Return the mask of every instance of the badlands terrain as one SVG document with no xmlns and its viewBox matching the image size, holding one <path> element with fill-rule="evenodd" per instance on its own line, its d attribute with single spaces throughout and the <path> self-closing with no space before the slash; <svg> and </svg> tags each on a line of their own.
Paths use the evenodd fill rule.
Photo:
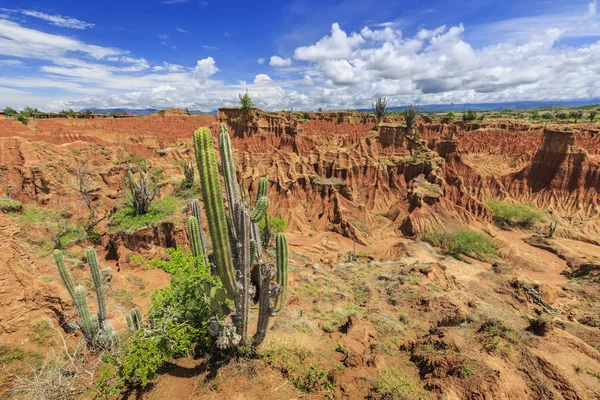
<svg viewBox="0 0 600 400">
<path fill-rule="evenodd" d="M 186 226 L 188 200 L 200 196 L 197 188 L 182 190 L 183 162 L 193 162 L 192 133 L 200 127 L 209 127 L 215 136 L 220 122 L 230 127 L 241 186 L 255 193 L 260 176 L 269 179 L 270 216 L 285 220 L 291 258 L 286 308 L 272 318 L 266 339 L 255 356 L 218 361 L 190 356 L 172 360 L 147 387 L 112 395 L 116 398 L 183 399 L 397 398 L 403 399 L 600 399 L 600 126 L 596 123 L 548 123 L 512 119 L 488 119 L 469 122 L 451 121 L 440 116 L 419 116 L 415 132 L 407 134 L 403 116 L 388 116 L 378 125 L 371 114 L 350 112 L 276 113 L 222 109 L 215 115 L 190 116 L 175 112 L 124 119 L 64 119 L 30 120 L 27 126 L 13 120 L 0 120 L 0 196 L 21 202 L 22 208 L 5 207 L 0 214 L 0 392 L 20 399 L 28 393 L 10 390 L 31 382 L 49 354 L 62 348 L 67 324 L 76 314 L 51 256 L 57 240 L 64 249 L 66 264 L 77 281 L 92 285 L 82 255 L 86 247 L 93 244 L 103 269 L 109 269 L 108 317 L 118 331 L 127 331 L 124 315 L 135 305 L 148 312 L 152 292 L 169 284 L 169 274 L 149 267 L 145 260 L 168 259 L 167 248 L 189 249 Z M 113 218 L 124 205 L 123 179 L 129 162 L 144 160 L 159 186 L 157 203 L 166 205 L 164 215 L 149 225 L 124 226 Z M 96 212 L 102 219 L 91 238 L 79 228 L 90 218 L 76 181 L 78 167 L 85 168 Z M 475 232 L 491 244 L 484 251 L 451 249 L 443 239 L 453 232 Z M 83 377 L 75 398 L 94 398 L 100 367 L 94 377 Z M 536 215 L 526 225 L 510 218 L 516 206 Z M 508 218 L 498 214 L 501 206 L 509 209 Z"/>
</svg>

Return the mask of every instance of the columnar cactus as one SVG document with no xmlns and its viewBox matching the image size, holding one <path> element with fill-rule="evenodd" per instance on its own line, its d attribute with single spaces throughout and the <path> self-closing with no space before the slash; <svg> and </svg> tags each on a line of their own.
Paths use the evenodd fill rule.
<svg viewBox="0 0 600 400">
<path fill-rule="evenodd" d="M 128 184 L 131 196 L 132 197 L 128 197 L 128 203 L 135 209 L 138 214 L 142 215 L 147 213 L 150 205 L 154 198 L 157 192 L 156 184 L 151 186 L 146 169 L 145 161 L 139 167 L 140 182 L 136 180 L 131 168 L 128 167 L 127 175 L 128 177 Z"/>
<path fill-rule="evenodd" d="M 287 239 L 283 233 L 278 233 L 276 236 L 276 254 L 277 276 L 277 282 L 281 287 L 281 294 L 276 298 L 275 305 L 275 312 L 279 312 L 284 307 L 287 293 L 288 265 L 288 250 Z"/>
<path fill-rule="evenodd" d="M 74 325 L 81 331 L 88 346 L 97 349 L 109 349 L 118 343 L 118 336 L 110 323 L 106 321 L 106 305 L 103 285 L 96 257 L 95 251 L 91 247 L 86 250 L 86 254 L 90 269 L 98 303 L 98 314 L 91 314 L 88 305 L 85 288 L 80 285 L 74 287 L 73 282 L 64 264 L 63 253 L 59 250 L 54 251 L 53 256 L 64 284 L 72 299 L 73 303 L 77 310 L 79 317 L 79 322 Z"/>
<path fill-rule="evenodd" d="M 208 128 L 201 128 L 194 133 L 194 145 L 200 180 L 202 195 L 208 220 L 209 230 L 213 245 L 214 258 L 219 277 L 231 298 L 239 291 L 235 281 L 233 261 L 228 234 L 228 229 L 223 199 L 219 179 L 218 170 L 211 132 Z"/>
<path fill-rule="evenodd" d="M 131 333 L 133 333 L 141 329 L 143 325 L 143 319 L 141 311 L 139 307 L 135 307 L 130 310 L 130 314 L 126 314 L 126 321 L 129 329 Z"/>
<path fill-rule="evenodd" d="M 104 285 L 100 273 L 96 255 L 95 250 L 91 247 L 86 248 L 86 256 L 90 269 L 97 297 L 98 307 L 98 321 L 100 326 L 103 327 L 106 319 L 106 303 L 104 293 Z"/>
<path fill-rule="evenodd" d="M 261 197 L 265 197 L 267 196 L 268 188 L 268 181 L 266 178 L 262 177 L 259 181 L 258 189 L 257 194 L 257 199 L 258 201 Z"/>
<path fill-rule="evenodd" d="M 85 288 L 79 284 L 75 289 L 76 306 L 79 316 L 80 322 L 80 326 L 83 334 L 86 340 L 90 344 L 92 344 L 97 333 L 98 333 L 97 329 L 99 329 L 97 317 L 95 319 L 95 323 L 92 323 L 92 318 L 90 314 L 86 296 Z"/>
<path fill-rule="evenodd" d="M 228 327 L 217 330 L 211 325 L 211 331 L 218 335 L 217 345 L 221 347 L 230 347 L 238 344 L 258 346 L 264 338 L 272 310 L 270 298 L 278 295 L 281 284 L 271 287 L 271 279 L 275 273 L 272 266 L 263 261 L 261 239 L 257 223 L 260 219 L 265 217 L 269 204 L 267 197 L 267 179 L 260 179 L 256 205 L 252 210 L 241 197 L 237 178 L 231 142 L 226 125 L 222 124 L 219 129 L 219 147 L 222 163 L 222 168 L 228 202 L 229 215 L 225 211 L 211 131 L 207 128 L 201 128 L 194 133 L 194 145 L 201 183 L 202 195 L 208 221 L 210 235 L 213 243 L 214 259 L 219 276 L 230 298 L 234 300 L 236 314 L 232 317 L 235 327 L 234 335 Z M 250 308 L 250 302 L 254 292 L 258 292 L 259 308 L 257 331 L 250 344 L 248 337 L 248 320 Z M 251 269 L 255 267 L 258 274 L 257 289 L 252 286 Z M 216 293 L 211 293 L 211 304 L 214 299 L 217 304 L 223 302 Z M 213 309 L 213 313 L 222 314 L 218 309 Z"/>
<path fill-rule="evenodd" d="M 75 296 L 74 285 L 69 273 L 64 263 L 63 255 L 62 251 L 57 249 L 53 253 L 53 257 L 57 266 L 62 280 L 64 285 L 68 292 L 74 304 L 76 303 Z"/>
<path fill-rule="evenodd" d="M 191 215 L 195 217 L 198 223 L 200 236 L 200 243 L 202 250 L 202 254 L 206 255 L 205 256 L 205 260 L 207 266 L 208 264 L 208 244 L 204 230 L 202 221 L 203 221 L 201 213 L 200 202 L 198 199 L 191 199 L 189 206 Z"/>
<path fill-rule="evenodd" d="M 201 257 L 205 260 L 205 265 L 209 265 L 208 264 L 207 254 L 205 244 L 202 237 L 202 230 L 196 217 L 192 215 L 188 219 L 188 233 L 192 254 L 197 260 Z"/>
<path fill-rule="evenodd" d="M 193 163 L 185 163 L 184 166 L 184 175 L 186 180 L 190 186 L 190 187 L 193 185 L 194 181 L 194 168 Z"/>
</svg>

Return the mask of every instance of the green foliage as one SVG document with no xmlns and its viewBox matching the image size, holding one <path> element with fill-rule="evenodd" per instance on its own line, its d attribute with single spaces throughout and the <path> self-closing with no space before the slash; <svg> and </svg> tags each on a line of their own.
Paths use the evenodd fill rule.
<svg viewBox="0 0 600 400">
<path fill-rule="evenodd" d="M 381 122 L 387 111 L 387 107 L 388 99 L 379 97 L 372 105 L 374 113 L 375 114 L 377 123 Z"/>
<path fill-rule="evenodd" d="M 186 355 L 194 349 L 207 349 L 210 345 L 206 330 L 206 325 L 211 315 L 210 298 L 205 295 L 205 283 L 214 288 L 223 288 L 217 277 L 212 277 L 202 258 L 197 258 L 179 249 L 167 249 L 170 260 L 140 260 L 154 268 L 160 268 L 171 274 L 171 281 L 169 286 L 154 293 L 151 300 L 151 307 L 148 314 L 149 326 L 139 326 L 121 341 L 121 351 L 105 356 L 105 361 L 114 367 L 104 370 L 101 379 L 98 383 L 101 393 L 114 392 L 107 388 L 122 389 L 126 387 L 145 386 L 152 380 L 169 359 Z"/>
<path fill-rule="evenodd" d="M 239 94 L 240 104 L 240 109 L 244 111 L 248 111 L 254 108 L 255 106 L 252 100 L 249 95 L 248 91 L 243 95 Z"/>
<path fill-rule="evenodd" d="M 377 381 L 372 390 L 384 399 L 403 400 L 419 400 L 428 398 L 423 389 L 419 388 L 403 373 L 399 370 L 393 367 L 385 369 Z"/>
<path fill-rule="evenodd" d="M 10 198 L 4 197 L 0 197 L 0 211 L 5 213 L 14 212 L 20 212 L 23 208 L 23 207 L 22 203 L 16 200 Z"/>
<path fill-rule="evenodd" d="M 554 115 L 553 114 L 549 112 L 546 112 L 541 115 L 542 120 L 543 119 L 548 120 L 552 120 L 554 119 Z"/>
<path fill-rule="evenodd" d="M 470 107 L 466 113 L 463 113 L 463 121 L 473 121 L 477 119 L 477 115 Z"/>
<path fill-rule="evenodd" d="M 21 361 L 25 359 L 27 353 L 23 349 L 18 347 L 10 348 L 6 346 L 0 346 L 0 364 L 9 364 L 15 361 Z"/>
<path fill-rule="evenodd" d="M 267 363 L 280 370 L 292 383 L 298 390 L 308 393 L 326 391 L 332 391 L 335 386 L 332 374 L 327 370 L 319 365 L 311 363 L 307 363 L 307 359 L 310 353 L 304 350 L 297 348 L 290 348 L 283 344 L 273 344 L 262 353 L 263 358 Z"/>
<path fill-rule="evenodd" d="M 493 220 L 495 224 L 501 227 L 517 227 L 527 229 L 544 219 L 544 213 L 532 204 L 520 203 L 515 203 L 493 199 L 487 202 L 493 213 Z"/>
<path fill-rule="evenodd" d="M 98 232 L 95 230 L 91 229 L 86 232 L 87 238 L 93 245 L 101 245 L 102 243 L 102 235 Z"/>
<path fill-rule="evenodd" d="M 443 253 L 457 258 L 462 254 L 484 261 L 497 256 L 497 251 L 492 241 L 487 235 L 465 229 L 455 231 L 435 232 L 424 235 L 423 240 L 429 242 L 438 247 L 440 247 Z"/>
<path fill-rule="evenodd" d="M 18 114 L 16 117 L 17 120 L 25 125 L 29 124 L 28 123 L 28 119 L 22 114 Z"/>
<path fill-rule="evenodd" d="M 490 353 L 494 353 L 497 352 L 505 356 L 512 354 L 515 350 L 513 345 L 519 344 L 521 340 L 517 332 L 511 328 L 505 325 L 500 320 L 488 320 L 483 323 L 476 332 L 482 336 L 483 344 L 483 348 Z"/>
<path fill-rule="evenodd" d="M 455 113 L 453 112 L 448 112 L 445 117 L 446 118 L 451 121 L 453 121 L 456 117 Z"/>
<path fill-rule="evenodd" d="M 285 220 L 275 217 L 269 217 L 269 225 L 271 229 L 274 233 L 283 232 L 287 229 L 287 223 Z M 266 224 L 264 219 L 263 219 L 258 222 L 258 226 L 261 231 L 263 231 L 265 227 L 265 223 Z"/>
<path fill-rule="evenodd" d="M 122 230 L 130 232 L 134 232 L 147 226 L 154 226 L 160 222 L 164 221 L 176 211 L 178 204 L 177 200 L 170 196 L 165 196 L 162 200 L 152 203 L 149 208 L 147 213 L 142 215 L 138 214 L 134 207 L 128 204 L 114 214 L 110 223 L 114 230 Z"/>
<path fill-rule="evenodd" d="M 10 107 L 6 107 L 1 111 L 3 112 L 9 115 L 9 116 L 13 116 L 17 114 L 18 112 L 14 109 Z"/>
</svg>

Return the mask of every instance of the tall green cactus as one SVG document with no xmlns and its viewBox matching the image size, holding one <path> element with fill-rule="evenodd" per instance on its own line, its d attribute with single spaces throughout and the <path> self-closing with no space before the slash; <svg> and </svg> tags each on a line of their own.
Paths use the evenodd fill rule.
<svg viewBox="0 0 600 400">
<path fill-rule="evenodd" d="M 235 273 L 230 244 L 228 236 L 228 230 L 220 182 L 219 181 L 218 169 L 213 144 L 212 134 L 208 128 L 200 128 L 194 134 L 194 144 L 200 179 L 201 188 L 209 225 L 209 230 L 213 245 L 214 257 L 218 272 L 224 286 L 232 298 L 239 290 L 235 281 Z"/>
<path fill-rule="evenodd" d="M 235 327 L 235 335 L 231 337 L 231 326 L 226 326 L 219 330 L 213 326 L 213 332 L 218 332 L 217 346 L 222 348 L 239 344 L 258 346 L 264 339 L 272 311 L 270 299 L 278 293 L 270 284 L 275 269 L 263 260 L 261 238 L 257 222 L 265 217 L 269 204 L 267 196 L 268 184 L 266 179 L 260 179 L 256 204 L 252 209 L 240 195 L 231 141 L 226 127 L 223 123 L 219 129 L 219 145 L 229 213 L 225 212 L 212 136 L 209 129 L 201 128 L 194 133 L 194 145 L 200 178 L 204 204 L 214 251 L 214 258 L 219 276 L 230 297 L 235 301 L 235 315 L 231 317 Z M 254 267 L 258 273 L 257 290 L 259 301 L 259 313 L 256 332 L 250 344 L 248 338 L 248 325 L 252 288 L 251 271 Z M 225 300 L 214 287 L 209 294 L 213 314 L 221 318 L 225 311 L 220 308 Z"/>
<path fill-rule="evenodd" d="M 90 269 L 96 293 L 98 305 L 98 320 L 100 329 L 104 329 L 104 323 L 106 319 L 106 302 L 104 294 L 104 287 L 100 273 L 97 259 L 95 251 L 91 246 L 86 249 L 86 256 Z"/>
<path fill-rule="evenodd" d="M 281 291 L 275 302 L 275 312 L 279 312 L 284 307 L 287 294 L 288 266 L 288 248 L 286 236 L 282 233 L 278 233 L 276 236 L 276 254 L 277 276 L 277 283 L 281 286 Z"/>
<path fill-rule="evenodd" d="M 62 280 L 64 285 L 68 292 L 74 304 L 76 303 L 75 297 L 74 286 L 73 282 L 69 273 L 65 265 L 62 251 L 57 249 L 53 253 L 53 257 L 57 266 Z"/>
<path fill-rule="evenodd" d="M 200 229 L 197 218 L 194 216 L 190 216 L 188 219 L 188 233 L 192 255 L 197 259 L 205 256 L 205 250 L 201 238 Z"/>
</svg>

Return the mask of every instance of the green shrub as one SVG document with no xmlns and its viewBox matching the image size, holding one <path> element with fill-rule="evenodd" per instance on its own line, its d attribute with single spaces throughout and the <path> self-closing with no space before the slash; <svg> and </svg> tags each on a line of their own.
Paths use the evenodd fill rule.
<svg viewBox="0 0 600 400">
<path fill-rule="evenodd" d="M 5 197 L 0 197 L 0 211 L 5 213 L 14 212 L 19 212 L 23 209 L 22 203 L 16 200 Z"/>
<path fill-rule="evenodd" d="M 463 113 L 463 121 L 473 121 L 477 119 L 477 115 L 470 107 L 466 113 Z"/>
<path fill-rule="evenodd" d="M 211 315 L 210 300 L 204 293 L 203 286 L 207 281 L 212 286 L 221 287 L 219 279 L 211 276 L 209 268 L 204 265 L 203 256 L 198 259 L 179 249 L 168 249 L 170 260 L 139 260 L 154 268 L 160 268 L 171 274 L 171 281 L 169 286 L 154 293 L 151 300 L 151 307 L 147 317 L 151 324 L 125 337 L 121 342 L 121 350 L 117 353 L 106 355 L 104 361 L 113 366 L 103 370 L 102 376 L 96 385 L 101 394 L 114 394 L 125 387 L 145 386 L 154 378 L 164 364 L 170 359 L 188 354 L 193 350 L 209 349 L 210 343 L 206 331 L 206 325 Z"/>
<path fill-rule="evenodd" d="M 487 202 L 493 213 L 493 220 L 495 224 L 501 227 L 510 227 L 531 228 L 536 223 L 544 219 L 544 214 L 536 207 L 532 204 L 520 203 L 515 203 L 493 199 Z"/>
<path fill-rule="evenodd" d="M 269 217 L 269 225 L 273 233 L 281 232 L 285 232 L 285 231 L 287 227 L 287 223 L 285 220 L 275 217 Z M 258 222 L 258 226 L 261 231 L 263 231 L 265 227 L 265 222 L 264 218 Z"/>
<path fill-rule="evenodd" d="M 497 251 L 492 241 L 487 235 L 465 229 L 462 230 L 430 233 L 423 236 L 423 240 L 427 241 L 436 246 L 441 248 L 443 253 L 457 258 L 462 254 L 484 261 L 497 256 Z"/>
<path fill-rule="evenodd" d="M 147 226 L 154 226 L 160 222 L 164 221 L 176 211 L 178 203 L 176 199 L 170 196 L 165 196 L 162 200 L 153 202 L 150 206 L 147 213 L 142 215 L 138 214 L 133 207 L 127 204 L 113 215 L 110 224 L 114 230 L 122 230 L 130 232 L 134 232 Z"/>
<path fill-rule="evenodd" d="M 390 367 L 385 369 L 381 376 L 378 379 L 372 390 L 384 399 L 403 400 L 407 400 L 428 399 L 423 389 L 419 388 L 403 373 L 394 367 Z"/>
<path fill-rule="evenodd" d="M 244 95 L 239 94 L 240 104 L 240 109 L 244 111 L 248 111 L 254 108 L 255 106 L 252 100 L 247 91 Z"/>
</svg>

